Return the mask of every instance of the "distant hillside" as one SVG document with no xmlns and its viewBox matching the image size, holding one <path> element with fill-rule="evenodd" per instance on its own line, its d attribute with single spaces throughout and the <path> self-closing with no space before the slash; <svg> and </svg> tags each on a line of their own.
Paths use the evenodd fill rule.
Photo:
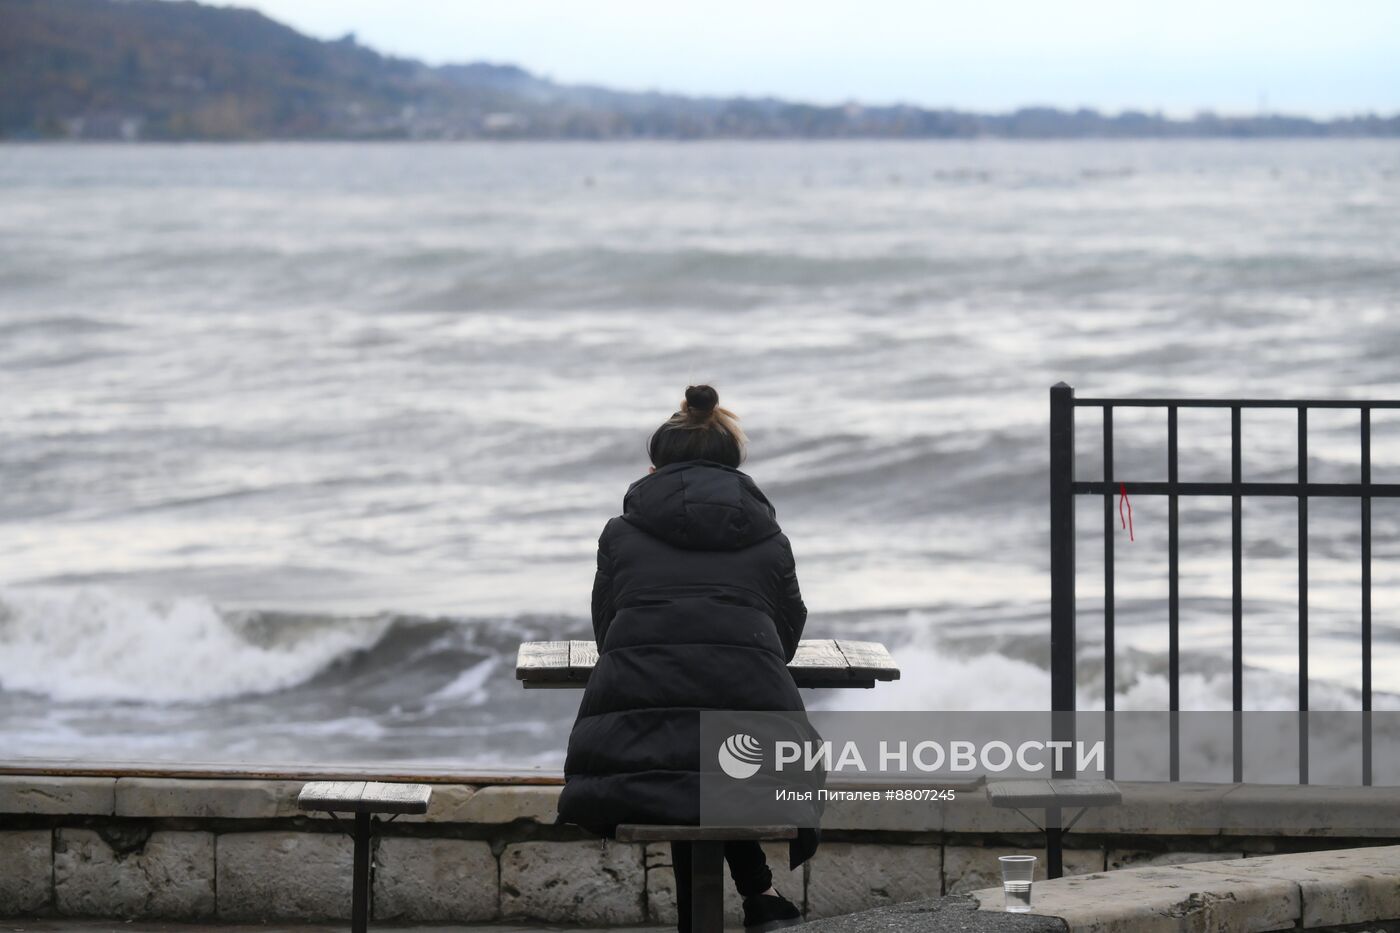
<svg viewBox="0 0 1400 933">
<path fill-rule="evenodd" d="M 309 38 L 252 10 L 169 0 L 0 0 L 0 138 L 252 139 L 357 138 L 457 139 L 462 138 L 920 138 L 973 137 L 1400 136 L 1400 115 L 1323 122 L 1279 116 L 1236 118 L 1205 116 L 1183 122 L 1132 111 L 1117 115 L 1038 108 L 997 115 L 901 106 L 819 106 L 765 98 L 701 98 L 557 84 L 515 66 L 480 63 L 431 67 L 414 60 L 384 56 L 356 43 L 353 36 L 330 42 Z"/>
</svg>

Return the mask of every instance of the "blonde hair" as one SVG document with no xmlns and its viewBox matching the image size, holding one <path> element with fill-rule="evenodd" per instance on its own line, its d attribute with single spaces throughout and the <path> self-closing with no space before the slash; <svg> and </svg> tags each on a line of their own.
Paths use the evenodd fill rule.
<svg viewBox="0 0 1400 933">
<path fill-rule="evenodd" d="M 738 416 L 731 410 L 720 407 L 717 390 L 708 385 L 688 386 L 679 410 L 653 433 L 648 445 L 648 452 L 654 466 L 660 467 L 672 462 L 700 459 L 714 461 L 737 468 L 747 455 L 747 438 L 740 426 Z"/>
</svg>

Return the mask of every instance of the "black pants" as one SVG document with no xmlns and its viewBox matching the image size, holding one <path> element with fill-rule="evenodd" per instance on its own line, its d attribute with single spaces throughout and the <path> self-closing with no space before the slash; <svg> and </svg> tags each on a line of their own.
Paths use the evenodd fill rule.
<svg viewBox="0 0 1400 933">
<path fill-rule="evenodd" d="M 737 891 L 741 897 L 745 898 L 761 894 L 772 886 L 772 874 L 767 864 L 765 855 L 758 841 L 732 841 L 724 843 L 724 855 Z M 683 931 L 690 930 L 691 890 L 691 842 L 672 842 L 671 846 L 672 860 L 676 878 L 676 891 L 679 916 L 679 928 Z"/>
</svg>

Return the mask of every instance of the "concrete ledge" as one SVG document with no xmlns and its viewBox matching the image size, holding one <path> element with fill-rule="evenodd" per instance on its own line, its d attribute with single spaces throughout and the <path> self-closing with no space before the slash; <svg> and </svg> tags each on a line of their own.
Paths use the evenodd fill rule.
<svg viewBox="0 0 1400 933">
<path fill-rule="evenodd" d="M 1400 787 L 1303 786 L 1119 781 L 1123 794 L 1122 805 L 1090 808 L 1073 826 L 1076 833 L 1147 835 L 1250 835 L 1400 838 Z M 1015 809 L 991 806 L 980 783 L 956 786 L 956 800 L 941 802 L 831 802 L 822 820 L 823 829 L 1027 835 L 1038 831 Z M 1036 821 L 1043 820 L 1043 811 L 1032 809 L 1026 814 Z"/>
<path fill-rule="evenodd" d="M 432 794 L 427 812 L 423 814 L 412 814 L 402 815 L 397 818 L 399 822 L 426 822 L 431 823 L 448 822 L 467 823 L 471 822 L 468 809 L 469 803 L 480 789 L 476 786 L 464 784 L 440 784 L 432 786 Z"/>
<path fill-rule="evenodd" d="M 1120 782 L 1119 786 L 1123 794 L 1123 803 L 1117 806 L 1089 809 L 1074 827 L 1076 833 L 1118 833 L 1133 834 L 1216 835 L 1220 833 L 1224 818 L 1224 799 L 1240 785 L 1181 782 Z"/>
<path fill-rule="evenodd" d="M 1367 787 L 1236 784 L 1222 800 L 1221 831 L 1227 834 L 1254 834 L 1266 832 L 1308 836 L 1394 837 L 1400 827 L 1400 788 L 1375 786 Z"/>
<path fill-rule="evenodd" d="M 16 774 L 0 774 L 0 915 L 300 921 L 322 923 L 344 918 L 349 911 L 350 841 L 341 827 L 295 808 L 301 774 Z M 1098 931 L 1161 929 L 1292 929 L 1400 929 L 1400 847 L 1318 852 L 1371 839 L 1400 844 L 1400 804 L 1396 789 L 1124 782 L 1125 806 L 1090 810 L 1066 841 L 1066 869 L 1085 877 L 1036 884 L 1036 908 L 1081 911 Z M 373 873 L 376 919 L 427 923 L 548 922 L 611 924 L 669 921 L 674 915 L 673 881 L 666 847 L 580 841 L 578 828 L 555 826 L 559 784 L 478 784 L 436 781 L 428 814 L 379 824 Z M 986 919 L 1001 911 L 997 854 L 1040 851 L 1041 835 L 1015 811 L 991 808 L 980 783 L 956 785 L 955 801 L 830 802 L 824 842 L 812 861 L 785 873 L 785 846 L 770 847 L 777 886 L 813 918 L 872 908 L 892 925 L 846 929 L 1069 929 L 1069 921 L 1055 917 Z M 928 899 L 990 888 L 988 910 L 969 898 Z M 1056 903 L 1060 885 L 1079 895 Z M 731 919 L 737 919 L 738 897 L 729 897 Z"/>
<path fill-rule="evenodd" d="M 112 815 L 115 808 L 115 778 L 75 776 L 56 777 L 20 775 L 0 775 L 0 813 L 17 814 L 86 815 L 93 814 Z"/>
<path fill-rule="evenodd" d="M 116 816 L 157 818 L 172 817 L 263 819 L 303 816 L 330 820 L 325 812 L 302 812 L 296 804 L 303 780 L 221 779 L 134 777 L 116 779 L 114 809 Z M 399 822 L 476 822 L 501 823 L 519 819 L 533 819 L 539 822 L 552 821 L 560 787 L 509 786 L 489 788 L 486 801 L 470 806 L 478 788 L 472 784 L 433 784 L 428 813 L 398 816 Z"/>
<path fill-rule="evenodd" d="M 1197 864 L 1193 868 L 1234 877 L 1273 878 L 1298 884 L 1302 903 L 1302 924 L 1306 928 L 1367 922 L 1374 920 L 1400 918 L 1400 846 L 1380 847 L 1252 858 L 1247 860 Z"/>
<path fill-rule="evenodd" d="M 480 789 L 466 800 L 460 810 L 463 821 L 467 822 L 489 824 L 503 824 L 521 820 L 530 820 L 538 823 L 551 824 L 556 820 L 558 800 L 563 788 L 543 786 L 491 786 Z"/>
<path fill-rule="evenodd" d="M 219 779 L 177 779 L 134 777 L 117 779 L 115 786 L 115 813 L 119 816 L 142 817 L 192 817 L 248 819 L 285 817 L 299 814 L 296 801 L 302 782 L 282 781 Z"/>
<path fill-rule="evenodd" d="M 1184 931 L 1266 931 L 1322 928 L 1389 920 L 1400 917 L 1400 845 L 1126 870 L 1039 882 L 1034 884 L 1032 914 L 1061 919 L 1069 930 L 1099 933 L 1180 933 Z M 1003 893 L 999 887 L 973 892 L 982 911 L 1003 912 Z"/>
</svg>

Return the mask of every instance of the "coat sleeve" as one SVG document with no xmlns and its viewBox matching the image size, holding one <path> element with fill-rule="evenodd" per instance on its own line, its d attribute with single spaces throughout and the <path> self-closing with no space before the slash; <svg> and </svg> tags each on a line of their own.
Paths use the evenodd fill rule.
<svg viewBox="0 0 1400 933">
<path fill-rule="evenodd" d="M 613 575 L 613 562 L 609 547 L 609 528 L 606 526 L 598 541 L 597 565 L 592 592 L 592 619 L 596 643 L 601 650 L 609 627 L 615 614 L 612 589 Z"/>
<path fill-rule="evenodd" d="M 779 575 L 779 591 L 776 622 L 779 636 L 783 644 L 786 660 L 790 662 L 794 656 L 805 625 L 807 610 L 802 598 L 796 573 L 795 560 L 789 540 L 780 533 L 782 559 Z"/>
</svg>

